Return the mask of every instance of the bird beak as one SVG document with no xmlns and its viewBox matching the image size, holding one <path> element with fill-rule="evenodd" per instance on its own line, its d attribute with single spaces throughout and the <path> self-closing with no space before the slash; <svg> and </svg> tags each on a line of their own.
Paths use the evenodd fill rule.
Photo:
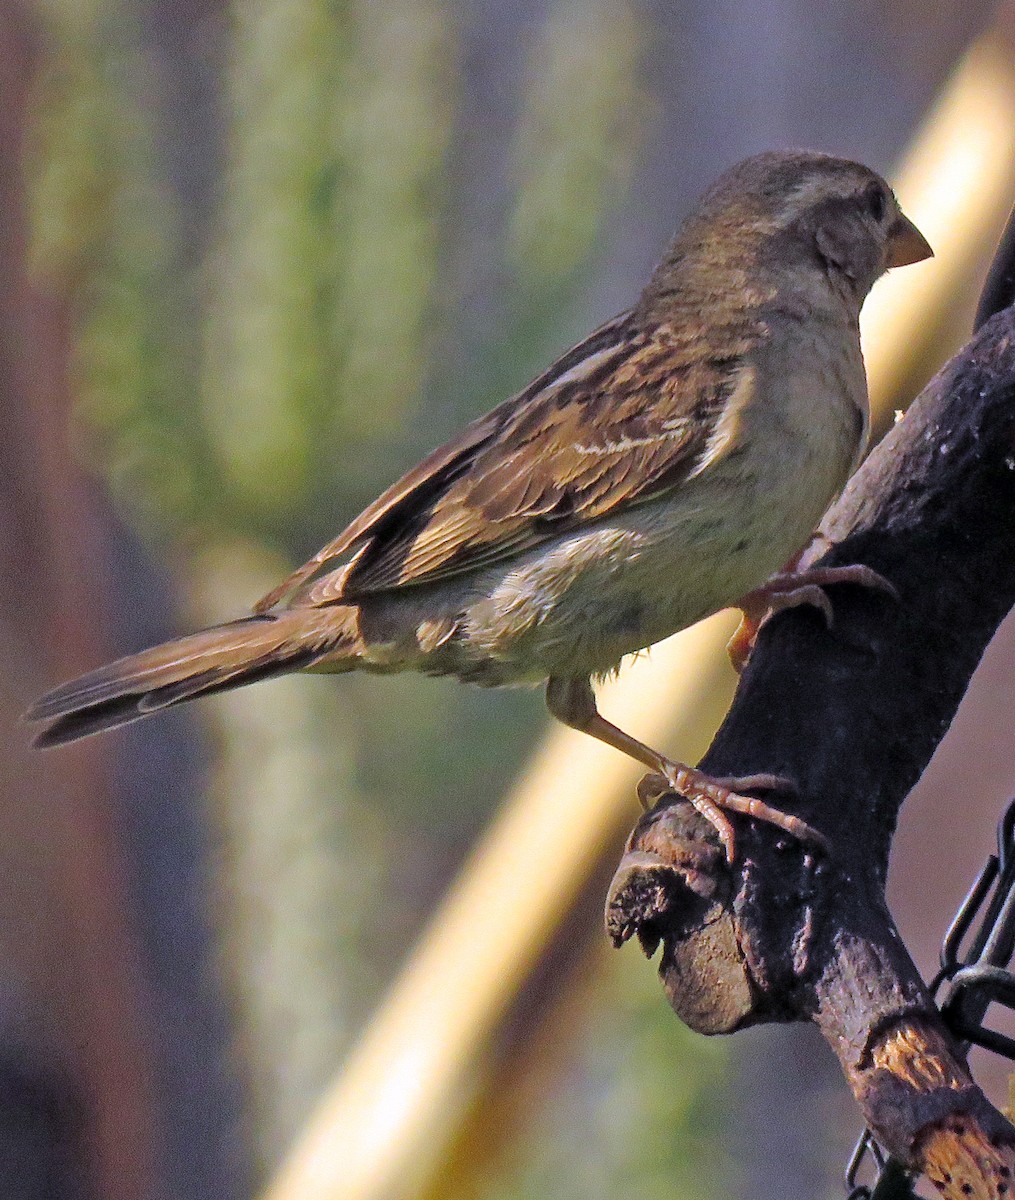
<svg viewBox="0 0 1015 1200">
<path fill-rule="evenodd" d="M 903 214 L 899 214 L 888 231 L 886 261 L 888 269 L 913 264 L 933 256 L 933 250 L 918 228 Z"/>
</svg>

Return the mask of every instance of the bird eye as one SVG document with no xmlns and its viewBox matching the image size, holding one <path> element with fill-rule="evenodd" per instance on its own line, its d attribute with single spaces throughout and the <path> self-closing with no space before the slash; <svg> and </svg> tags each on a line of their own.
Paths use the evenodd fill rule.
<svg viewBox="0 0 1015 1200">
<path fill-rule="evenodd" d="M 872 185 L 865 194 L 863 203 L 875 220 L 880 223 L 884 218 L 886 212 L 887 202 L 883 189 L 877 185 Z"/>
</svg>

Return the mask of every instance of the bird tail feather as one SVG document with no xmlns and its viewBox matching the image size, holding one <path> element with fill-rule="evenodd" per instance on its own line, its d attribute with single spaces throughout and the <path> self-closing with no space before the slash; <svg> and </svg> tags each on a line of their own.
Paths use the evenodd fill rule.
<svg viewBox="0 0 1015 1200">
<path fill-rule="evenodd" d="M 352 670 L 358 655 L 359 640 L 355 607 L 333 607 L 310 613 L 304 610 L 251 616 L 185 636 L 116 661 L 54 688 L 33 704 L 24 715 L 25 721 L 46 723 L 34 739 L 34 745 L 46 749 L 131 722 L 187 700 L 310 667 L 328 659 L 330 669 L 343 670 L 343 656 Z"/>
</svg>

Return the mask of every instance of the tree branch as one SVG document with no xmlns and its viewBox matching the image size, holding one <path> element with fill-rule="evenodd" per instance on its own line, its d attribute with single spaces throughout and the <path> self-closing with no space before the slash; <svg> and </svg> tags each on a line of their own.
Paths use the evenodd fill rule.
<svg viewBox="0 0 1015 1200">
<path fill-rule="evenodd" d="M 859 471 L 822 525 L 824 564 L 866 563 L 894 583 L 902 602 L 848 585 L 833 588 L 836 622 L 830 633 L 817 612 L 800 609 L 779 615 L 763 630 L 732 707 L 701 766 L 718 777 L 769 771 L 796 780 L 800 794 L 787 806 L 830 838 L 832 855 L 813 855 L 769 825 L 740 821 L 738 862 L 728 870 L 711 828 L 680 799 L 668 795 L 635 827 L 611 889 L 606 926 L 617 944 L 636 933 L 649 954 L 662 942 L 660 973 L 672 1006 L 693 1029 L 716 1034 L 767 1021 L 812 1020 L 832 1045 L 875 1137 L 893 1156 L 933 1179 L 945 1196 L 1005 1196 L 1015 1185 L 1015 1131 L 975 1086 L 895 928 L 883 898 L 888 858 L 899 809 L 944 735 L 991 635 L 1015 602 L 1015 309 L 994 315 L 971 342 L 939 373 Z"/>
</svg>

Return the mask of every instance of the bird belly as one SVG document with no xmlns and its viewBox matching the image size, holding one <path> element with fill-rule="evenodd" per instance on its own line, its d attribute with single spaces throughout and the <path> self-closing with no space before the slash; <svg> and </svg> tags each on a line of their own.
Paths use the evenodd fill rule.
<svg viewBox="0 0 1015 1200">
<path fill-rule="evenodd" d="M 613 671 L 624 656 L 651 645 L 729 605 L 761 583 L 787 560 L 805 537 L 746 526 L 736 520 L 741 504 L 731 508 L 729 496 L 724 519 L 709 517 L 707 505 L 692 505 L 690 495 L 676 506 L 647 505 L 622 524 L 616 521 L 565 539 L 501 576 L 485 597 L 469 607 L 461 636 L 469 649 L 497 663 L 499 668 L 538 680 L 552 674 L 599 675 Z M 755 506 L 743 505 L 745 516 Z"/>
</svg>

